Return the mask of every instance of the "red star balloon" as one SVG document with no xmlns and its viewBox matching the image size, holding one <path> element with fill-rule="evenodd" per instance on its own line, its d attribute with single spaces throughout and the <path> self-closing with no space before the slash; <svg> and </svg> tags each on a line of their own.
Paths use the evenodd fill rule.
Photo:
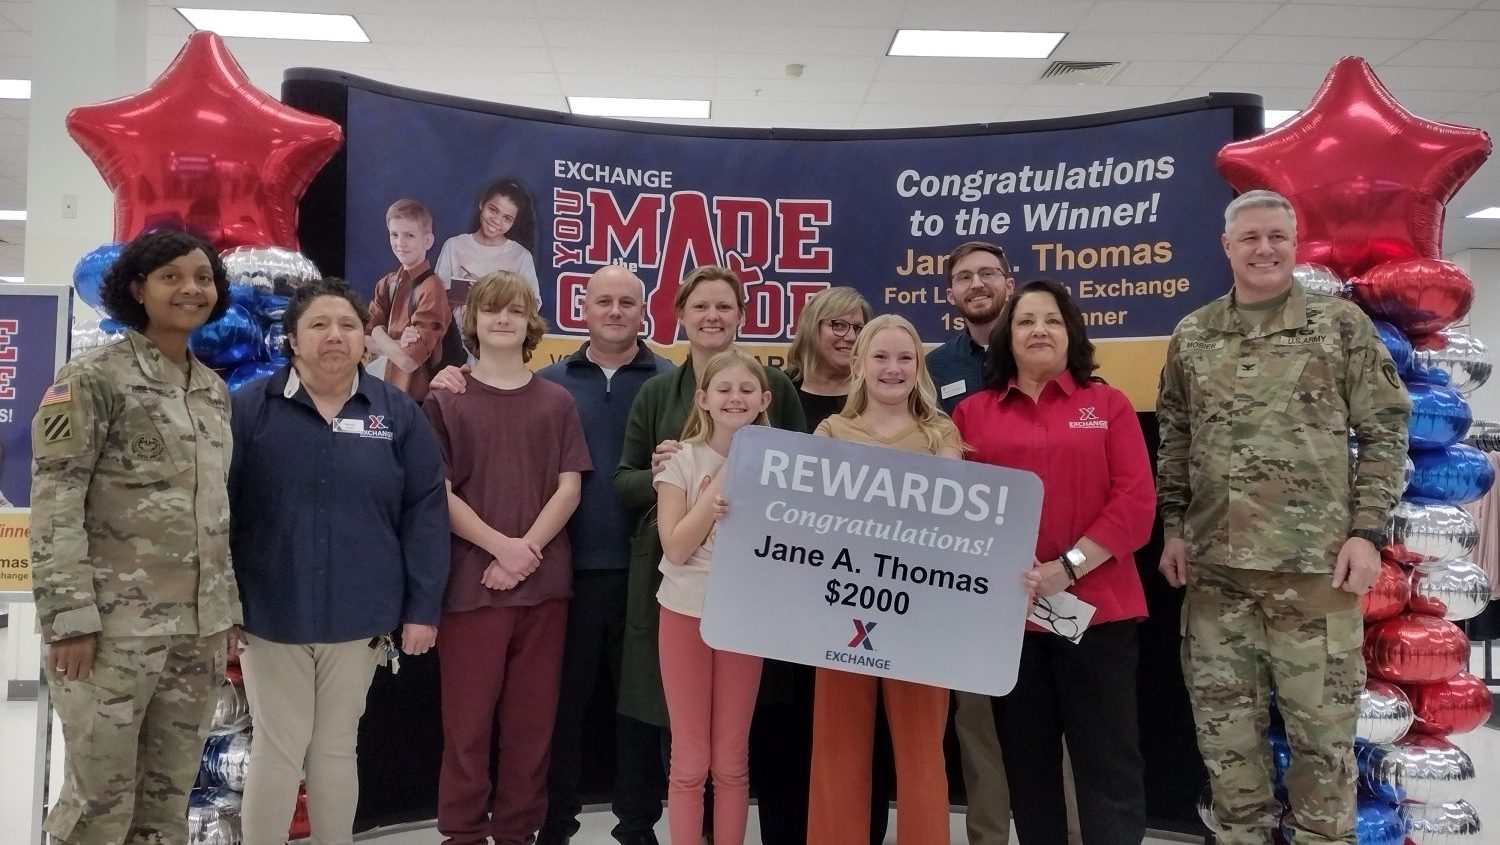
<svg viewBox="0 0 1500 845">
<path fill-rule="evenodd" d="M 1362 58 L 1345 57 L 1334 66 L 1306 110 L 1288 122 L 1259 137 L 1226 145 L 1218 154 L 1216 165 L 1222 176 L 1240 191 L 1266 187 L 1285 195 L 1296 207 L 1299 233 L 1298 262 L 1324 264 L 1346 279 L 1388 260 L 1417 257 L 1440 258 L 1444 206 L 1491 153 L 1490 137 L 1482 130 L 1431 121 L 1411 114 L 1396 101 Z"/>
<path fill-rule="evenodd" d="M 116 197 L 114 241 L 125 241 L 148 229 L 184 229 L 204 237 L 221 250 L 239 246 L 280 246 L 297 250 L 296 229 L 299 199 L 319 169 L 334 155 L 342 141 L 338 124 L 283 105 L 253 85 L 217 34 L 197 31 L 161 76 L 143 92 L 108 102 L 74 108 L 66 118 L 67 130 L 96 166 Z"/>
</svg>

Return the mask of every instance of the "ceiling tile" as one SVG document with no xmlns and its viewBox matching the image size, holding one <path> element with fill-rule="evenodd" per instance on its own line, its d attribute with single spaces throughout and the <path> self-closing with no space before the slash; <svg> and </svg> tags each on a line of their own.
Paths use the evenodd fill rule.
<svg viewBox="0 0 1500 845">
<path fill-rule="evenodd" d="M 982 83 L 946 83 L 890 82 L 873 82 L 866 97 L 866 101 L 872 103 L 925 103 L 961 105 L 967 103 L 980 107 L 1003 106 L 1014 101 L 1026 87 L 1017 85 L 1001 85 Z"/>
<path fill-rule="evenodd" d="M 759 0 L 758 2 L 726 3 L 721 5 L 723 22 L 727 25 L 726 34 L 732 34 L 741 23 L 784 24 L 788 21 L 794 21 L 803 26 L 818 26 L 841 27 L 856 25 L 864 27 L 882 26 L 894 29 L 899 26 L 907 3 L 903 0 L 819 0 L 815 3 L 804 0 Z"/>
<path fill-rule="evenodd" d="M 1484 68 L 1411 67 L 1386 63 L 1375 69 L 1377 76 L 1385 85 L 1393 90 L 1444 90 L 1478 92 L 1493 91 L 1497 89 L 1497 76 L 1492 70 Z"/>
<path fill-rule="evenodd" d="M 1163 103 L 1178 99 L 1179 86 L 1138 86 L 1038 85 L 1026 88 L 1013 101 L 1015 105 L 1057 105 L 1072 113 L 1083 111 L 1110 111 Z"/>
<path fill-rule="evenodd" d="M 723 14 L 719 3 L 696 0 L 631 0 L 627 2 L 608 2 L 604 0 L 543 0 L 534 4 L 535 13 L 548 20 L 565 20 L 575 27 L 597 21 L 693 22 L 698 23 L 719 21 Z"/>
<path fill-rule="evenodd" d="M 615 50 L 627 45 L 630 49 L 645 51 L 680 51 L 687 47 L 696 45 L 711 47 L 719 42 L 719 26 L 715 23 L 676 21 L 653 21 L 629 20 L 613 22 L 607 27 L 580 27 L 576 21 L 548 19 L 541 22 L 548 44 L 554 48 L 581 50 L 605 49 Z"/>
<path fill-rule="evenodd" d="M 753 47 L 758 50 L 797 53 L 807 55 L 829 55 L 884 56 L 894 39 L 894 30 L 889 27 L 844 26 L 840 27 L 802 27 L 794 25 L 767 25 L 745 24 L 724 28 L 720 46 L 727 50 L 742 51 Z"/>
<path fill-rule="evenodd" d="M 1500 68 L 1500 49 L 1492 42 L 1427 40 L 1413 45 L 1386 61 L 1392 65 L 1434 67 L 1469 67 Z"/>
<path fill-rule="evenodd" d="M 899 23 L 904 28 L 971 30 L 1054 31 L 1075 31 L 1096 4 L 1085 0 L 1049 0 L 1045 2 L 1030 0 L 991 0 L 982 4 L 970 0 L 924 0 L 909 3 Z"/>
<path fill-rule="evenodd" d="M 710 96 L 714 99 L 759 100 L 770 102 L 805 102 L 857 103 L 863 100 L 871 84 L 860 80 L 840 81 L 836 80 L 822 81 L 804 79 L 792 80 L 784 78 L 778 79 L 755 80 L 722 78 L 712 85 Z"/>
<path fill-rule="evenodd" d="M 31 35 L 29 31 L 13 30 L 0 31 L 0 56 L 20 56 L 25 57 L 31 55 Z"/>
<path fill-rule="evenodd" d="M 1500 11 L 1471 11 L 1460 15 L 1457 19 L 1433 33 L 1431 38 L 1453 40 L 1474 40 L 1493 41 L 1500 40 Z"/>
<path fill-rule="evenodd" d="M 1189 83 L 1200 86 L 1217 86 L 1221 90 L 1230 89 L 1255 91 L 1268 87 L 1305 87 L 1310 95 L 1320 85 L 1328 73 L 1330 64 L 1255 63 L 1224 61 L 1210 65 Z"/>
<path fill-rule="evenodd" d="M 1184 85 L 1189 83 L 1210 67 L 1208 62 L 1130 61 L 1111 81 L 1111 85 Z"/>
<path fill-rule="evenodd" d="M 1358 39 L 1339 36 L 1312 36 L 1262 35 L 1258 34 L 1246 36 L 1222 56 L 1223 61 L 1274 64 L 1288 62 L 1321 64 L 1329 68 L 1341 58 L 1352 55 L 1360 56 L 1376 66 L 1415 43 L 1409 40 L 1363 38 Z"/>
<path fill-rule="evenodd" d="M 897 127 L 963 125 L 997 121 L 1005 109 L 998 107 L 976 108 L 971 104 L 907 103 L 866 103 L 860 107 L 856 123 L 863 127 Z"/>
<path fill-rule="evenodd" d="M 15 28 L 27 31 L 32 29 L 32 2 L 0 2 L 0 15 Z"/>
<path fill-rule="evenodd" d="M 360 14 L 360 20 L 370 38 L 377 43 L 396 43 L 412 45 L 429 45 L 449 50 L 477 50 L 488 51 L 511 46 L 545 47 L 547 42 L 541 23 L 535 19 L 522 18 L 508 19 L 502 22 L 478 21 L 468 17 L 435 15 L 390 15 Z"/>
<path fill-rule="evenodd" d="M 595 50 L 554 48 L 549 51 L 554 68 L 559 73 L 581 74 L 616 73 L 622 76 L 677 76 L 700 77 L 711 74 L 716 64 L 715 54 L 707 52 L 690 52 L 660 51 L 641 52 L 622 50 Z"/>
<path fill-rule="evenodd" d="M 449 51 L 430 46 L 402 45 L 380 45 L 387 66 L 399 70 L 424 68 L 430 70 L 450 70 L 458 72 L 553 72 L 553 50 L 541 47 L 509 47 L 502 51 Z"/>
<path fill-rule="evenodd" d="M 1339 33 L 1350 38 L 1423 38 L 1453 21 L 1461 13 L 1451 9 L 1430 8 L 1422 9 L 1363 4 L 1357 14 L 1351 14 L 1349 6 L 1286 4 L 1266 20 L 1254 31 L 1258 34 L 1281 35 L 1300 35 L 1312 32 Z"/>
<path fill-rule="evenodd" d="M 869 80 L 875 77 L 885 58 L 872 56 L 844 56 L 822 55 L 807 56 L 789 52 L 775 53 L 730 53 L 716 51 L 714 55 L 717 61 L 718 75 L 727 78 L 770 78 L 785 77 L 787 64 L 798 63 L 804 66 L 800 79 L 824 81 L 833 80 Z"/>
<path fill-rule="evenodd" d="M 1048 65 L 1049 60 L 886 56 L 881 59 L 876 78 L 884 81 L 907 82 L 984 82 L 1006 84 L 1029 84 L 1035 82 Z"/>
<path fill-rule="evenodd" d="M 1190 34 L 1209 33 L 1240 34 L 1251 31 L 1275 12 L 1278 6 L 1272 3 L 1206 2 L 1106 2 L 1097 4 L 1079 25 L 1079 30 L 1124 33 L 1151 33 L 1164 32 Z"/>
<path fill-rule="evenodd" d="M 707 74 L 697 77 L 649 77 L 639 76 L 623 77 L 618 75 L 602 73 L 587 74 L 557 74 L 562 95 L 571 96 L 693 99 L 712 99 L 715 93 L 715 81 L 712 76 Z M 748 81 L 739 84 L 749 86 Z"/>
</svg>

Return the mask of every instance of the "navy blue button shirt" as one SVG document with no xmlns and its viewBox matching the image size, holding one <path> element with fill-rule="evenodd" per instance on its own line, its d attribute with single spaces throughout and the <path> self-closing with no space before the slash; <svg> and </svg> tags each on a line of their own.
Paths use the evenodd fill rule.
<svg viewBox="0 0 1500 845">
<path fill-rule="evenodd" d="M 450 533 L 441 452 L 421 409 L 405 393 L 359 370 L 353 391 L 331 425 L 324 419 L 289 365 L 268 378 L 243 387 L 232 396 L 234 449 L 229 481 L 232 555 L 244 610 L 245 630 L 262 639 L 291 644 L 332 643 L 370 638 L 408 623 L 438 624 L 450 561 Z"/>
<path fill-rule="evenodd" d="M 944 412 L 951 415 L 961 400 L 983 389 L 982 372 L 986 351 L 965 331 L 958 334 L 949 341 L 931 351 L 926 357 L 926 365 L 938 395 L 938 401 Z"/>
</svg>

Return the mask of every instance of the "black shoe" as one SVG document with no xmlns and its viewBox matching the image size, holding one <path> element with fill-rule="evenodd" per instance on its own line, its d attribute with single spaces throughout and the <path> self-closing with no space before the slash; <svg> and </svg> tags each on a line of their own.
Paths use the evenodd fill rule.
<svg viewBox="0 0 1500 845">
<path fill-rule="evenodd" d="M 611 832 L 612 837 L 622 845 L 660 845 L 653 830 L 637 831 L 628 831 L 617 825 Z"/>
</svg>

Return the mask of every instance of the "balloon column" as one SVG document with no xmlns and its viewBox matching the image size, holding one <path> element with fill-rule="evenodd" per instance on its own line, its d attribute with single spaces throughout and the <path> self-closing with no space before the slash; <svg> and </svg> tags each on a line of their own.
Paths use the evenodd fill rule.
<svg viewBox="0 0 1500 845">
<path fill-rule="evenodd" d="M 75 268 L 74 285 L 81 300 L 102 311 L 101 282 L 126 242 L 146 231 L 169 228 L 198 234 L 223 253 L 231 302 L 223 317 L 199 328 L 189 339 L 194 354 L 225 377 L 230 390 L 237 390 L 285 365 L 281 321 L 292 293 L 321 274 L 313 263 L 297 251 L 297 203 L 311 181 L 342 144 L 341 131 L 335 122 L 290 108 L 254 86 L 218 35 L 196 31 L 163 74 L 144 91 L 109 102 L 74 108 L 67 117 L 67 130 L 93 162 L 116 197 L 113 239 L 82 257 Z M 198 785 L 189 808 L 190 843 L 236 845 L 240 842 L 239 809 L 252 733 L 237 661 L 232 659 L 225 684 L 220 688 L 212 733 L 203 752 Z M 74 320 L 71 355 L 112 343 L 125 335 L 125 327 L 107 320 Z M 288 838 L 309 836 L 304 791 Z"/>
<path fill-rule="evenodd" d="M 1473 730 L 1490 716 L 1491 699 L 1482 681 L 1466 672 L 1469 638 L 1455 623 L 1481 613 L 1492 597 L 1484 570 L 1467 559 L 1479 540 L 1475 522 L 1462 506 L 1481 498 L 1496 480 L 1486 456 L 1463 442 L 1473 420 L 1465 395 L 1483 385 L 1492 371 L 1490 353 L 1480 341 L 1450 326 L 1468 314 L 1475 286 L 1461 268 L 1440 258 L 1444 205 L 1490 154 L 1490 138 L 1480 130 L 1423 120 L 1402 108 L 1362 59 L 1344 58 L 1332 69 L 1308 109 L 1286 124 L 1255 139 L 1229 144 L 1218 154 L 1218 170 L 1239 191 L 1268 187 L 1289 197 L 1298 211 L 1299 244 L 1296 277 L 1313 293 L 1351 297 L 1370 315 L 1412 399 L 1407 486 L 1393 515 L 1379 579 L 1361 601 L 1367 627 L 1363 651 L 1370 678 L 1361 696 L 1357 735 L 1360 798 L 1356 832 L 1361 845 L 1410 839 L 1418 845 L 1471 841 L 1480 830 L 1476 809 L 1465 798 L 1475 778 L 1472 760 L 1447 737 Z M 1273 736 L 1273 760 L 1283 763 Z"/>
</svg>

